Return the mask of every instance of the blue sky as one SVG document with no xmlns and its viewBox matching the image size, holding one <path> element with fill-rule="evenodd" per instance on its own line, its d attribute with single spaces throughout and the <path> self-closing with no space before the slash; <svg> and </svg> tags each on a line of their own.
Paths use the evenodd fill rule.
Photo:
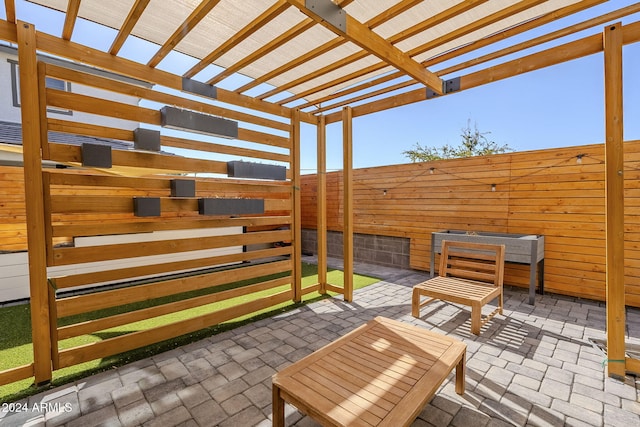
<svg viewBox="0 0 640 427">
<path fill-rule="evenodd" d="M 488 138 L 500 144 L 507 144 L 517 151 L 521 151 L 599 143 L 604 141 L 604 90 L 602 53 L 439 98 L 354 119 L 354 168 L 406 163 L 408 159 L 401 153 L 419 143 L 424 146 L 458 145 L 461 131 L 469 121 L 482 132 L 489 132 Z M 640 43 L 624 47 L 625 140 L 640 139 Z M 606 3 L 557 22 L 529 32 L 501 43 L 502 48 L 546 32 L 565 27 L 634 3 L 627 0 L 611 0 Z M 38 30 L 57 35 L 61 33 L 63 18 L 62 14 L 19 0 L 15 0 L 18 19 L 33 23 Z M 115 35 L 115 31 L 96 28 L 95 24 L 79 20 L 71 40 L 104 50 L 108 49 Z M 340 124 L 331 124 L 327 128 L 328 147 L 327 166 L 329 170 L 342 169 L 342 140 Z M 313 172 L 316 167 L 315 146 L 315 128 L 306 125 L 303 129 L 302 165 L 303 173 Z M 122 51 L 122 55 L 145 63 L 156 49 L 130 36 Z M 180 74 L 194 63 L 192 59 L 173 54 L 158 67 Z M 562 39 L 563 43 L 602 31 L 603 26 Z M 242 77 L 221 82 L 221 86 L 237 87 Z M 640 13 L 623 19 L 624 24 L 639 21 Z M 463 58 L 437 66 L 433 71 L 462 61 Z M 526 53 L 532 53 L 550 46 L 544 45 Z M 203 72 L 211 76 L 211 68 Z M 484 68 L 492 62 L 478 67 Z"/>
</svg>

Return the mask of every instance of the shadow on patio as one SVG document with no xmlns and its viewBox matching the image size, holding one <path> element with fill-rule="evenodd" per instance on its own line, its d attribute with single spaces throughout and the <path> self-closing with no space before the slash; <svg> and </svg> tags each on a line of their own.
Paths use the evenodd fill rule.
<svg viewBox="0 0 640 427">
<path fill-rule="evenodd" d="M 29 412 L 0 413 L 0 423 L 7 425 L 39 424 L 76 426 L 99 425 L 271 426 L 271 375 L 376 316 L 385 316 L 459 338 L 467 344 L 467 392 L 462 396 L 456 395 L 453 373 L 412 425 L 416 426 L 583 425 L 640 425 L 640 408 L 634 379 L 627 377 L 625 384 L 605 376 L 604 355 L 591 341 L 605 338 L 605 306 L 597 302 L 553 295 L 537 296 L 536 306 L 526 305 L 526 290 L 505 288 L 505 316 L 498 316 L 485 326 L 480 337 L 471 334 L 469 313 L 454 305 L 437 302 L 424 310 L 419 320 L 410 316 L 411 286 L 427 278 L 424 273 L 357 263 L 356 271 L 384 278 L 381 282 L 356 291 L 353 303 L 344 303 L 340 297 L 317 301 L 296 310 L 240 327 L 180 348 L 34 396 L 24 401 Z M 310 426 L 315 423 L 287 404 L 286 411 L 287 425 Z M 634 308 L 628 315 L 631 328 L 639 323 L 640 316 Z"/>
</svg>

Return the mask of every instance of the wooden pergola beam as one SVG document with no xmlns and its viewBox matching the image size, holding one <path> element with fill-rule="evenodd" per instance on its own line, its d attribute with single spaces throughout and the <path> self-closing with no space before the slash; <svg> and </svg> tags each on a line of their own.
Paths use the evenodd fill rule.
<svg viewBox="0 0 640 427">
<path fill-rule="evenodd" d="M 293 61 L 283 65 L 237 90 L 240 93 L 245 91 L 275 77 L 300 65 L 307 61 L 312 59 L 338 47 L 346 43 L 346 39 L 339 37 L 319 46 Z M 367 57 L 369 52 L 362 50 L 320 69 L 280 86 L 258 96 L 257 99 L 265 99 L 276 94 L 330 72 L 355 61 Z M 389 10 L 378 15 L 367 21 L 366 26 L 372 29 L 386 22 L 394 17 L 396 13 L 400 13 L 414 6 L 418 2 L 415 0 L 405 0 Z M 279 104 L 282 105 L 286 102 L 280 101 Z"/>
<path fill-rule="evenodd" d="M 501 32 L 455 49 L 431 59 L 423 62 L 426 67 L 429 67 L 471 52 L 540 26 L 586 9 L 595 5 L 602 3 L 607 0 L 588 0 L 568 6 L 550 13 L 541 16 Z M 342 90 L 297 107 L 302 109 L 338 98 L 376 86 L 403 76 L 401 72 L 394 72 Z M 446 73 L 437 72 L 438 75 L 445 75 Z M 378 90 L 377 95 L 385 93 Z M 314 114 L 321 111 L 313 110 Z"/>
<path fill-rule="evenodd" d="M 441 70 L 442 75 L 449 74 L 496 59 L 534 47 L 596 26 L 600 26 L 617 19 L 636 13 L 640 12 L 640 2 L 611 12 L 556 31 L 517 44 L 470 60 Z"/>
<path fill-rule="evenodd" d="M 344 38 L 336 37 L 336 38 L 317 47 L 311 50 L 299 57 L 259 77 L 235 90 L 238 93 L 242 93 L 251 89 L 297 67 L 305 62 L 332 50 L 348 42 Z M 367 24 L 368 28 L 372 28 L 383 23 L 392 18 L 387 14 L 383 13 L 373 18 Z M 272 92 L 263 95 L 262 99 L 284 90 L 277 89 Z M 343 7 L 352 2 L 353 0 L 341 2 L 339 6 Z M 406 6 L 404 2 L 399 8 Z"/>
<path fill-rule="evenodd" d="M 290 4 L 298 8 L 302 12 L 338 35 L 357 45 L 369 53 L 379 58 L 390 65 L 407 74 L 439 94 L 443 94 L 442 81 L 437 76 L 412 59 L 412 57 L 394 46 L 388 41 L 346 13 L 346 22 L 345 29 L 342 30 L 326 21 L 322 16 L 307 8 L 302 0 L 285 0 Z"/>
<path fill-rule="evenodd" d="M 16 18 L 15 1 L 16 0 L 5 0 L 4 2 L 5 4 L 6 20 L 12 23 L 15 23 Z"/>
<path fill-rule="evenodd" d="M 301 202 L 301 132 L 300 111 L 293 108 L 291 118 L 290 144 L 291 146 L 291 162 L 290 166 L 292 175 L 291 184 L 291 195 L 293 202 L 293 211 L 292 215 L 293 219 L 292 227 L 293 239 L 292 257 L 293 265 L 293 300 L 299 303 L 302 299 L 302 232 L 301 225 L 302 221 Z"/>
<path fill-rule="evenodd" d="M 316 25 L 316 22 L 310 19 L 306 19 L 276 38 L 261 48 L 255 51 L 240 61 L 226 68 L 226 69 L 210 79 L 205 83 L 210 84 L 215 84 L 259 59 L 303 33 L 312 27 Z"/>
<path fill-rule="evenodd" d="M 542 2 L 539 0 L 525 0 L 506 9 L 501 10 L 482 19 L 460 28 L 453 32 L 444 35 L 427 43 L 410 50 L 407 54 L 412 57 L 426 51 L 437 47 L 478 30 L 484 26 L 489 25 L 504 19 L 514 13 L 518 13 L 535 6 Z M 480 5 L 484 2 L 470 1 L 461 3 L 446 10 L 423 22 L 388 39 L 389 42 L 394 44 L 406 39 L 407 37 L 418 33 Z M 351 74 L 352 79 L 364 76 L 372 70 L 380 69 L 387 65 L 384 61 L 380 63 L 372 65 L 366 69 Z M 343 79 L 338 79 L 320 86 L 305 91 L 305 96 L 315 93 L 319 91 L 339 84 Z M 441 62 L 438 57 L 435 61 L 425 61 L 421 65 L 425 67 Z M 299 94 L 286 99 L 288 103 L 301 97 Z M 396 78 L 402 77 L 403 72 L 393 73 Z M 444 75 L 444 73 L 435 73 L 436 76 Z M 419 82 L 414 79 L 414 84 Z M 281 105 L 287 102 L 281 101 Z"/>
<path fill-rule="evenodd" d="M 338 36 L 330 41 L 309 51 L 297 58 L 265 74 L 242 86 L 235 91 L 238 93 L 242 93 L 270 80 L 312 59 L 338 47 L 346 43 L 346 41 Z"/>
<path fill-rule="evenodd" d="M 394 44 L 398 43 L 420 33 L 425 31 L 451 19 L 461 14 L 469 11 L 478 6 L 487 2 L 489 0 L 466 0 L 418 23 L 411 27 L 393 36 L 389 41 Z"/>
<path fill-rule="evenodd" d="M 273 51 L 317 24 L 315 21 L 309 18 L 301 22 L 286 32 L 282 34 L 261 48 L 257 50 L 237 63 L 228 67 L 223 71 L 206 82 L 208 84 L 214 84 L 220 81 Z M 345 0 L 339 4 L 342 8 L 355 0 Z M 400 3 L 417 3 L 424 0 L 404 0 Z"/>
<path fill-rule="evenodd" d="M 589 36 L 552 48 L 492 67 L 462 76 L 460 80 L 461 90 L 465 90 L 539 69 L 598 53 L 603 51 L 602 35 Z M 405 93 L 353 107 L 353 116 L 357 117 L 396 107 L 426 100 L 427 96 L 425 89 L 417 89 Z M 623 44 L 635 43 L 640 41 L 640 22 L 623 25 Z M 341 121 L 341 112 L 336 112 L 326 115 L 327 124 Z"/>
<path fill-rule="evenodd" d="M 279 15 L 291 6 L 286 0 L 280 0 L 272 6 L 216 49 L 205 57 L 198 63 L 186 72 L 183 76 L 190 79 L 209 65 L 243 41 Z"/>
<path fill-rule="evenodd" d="M 65 41 L 46 33 L 36 32 L 37 47 L 39 51 L 47 52 L 60 57 L 83 63 L 89 63 L 97 67 L 130 77 L 182 91 L 182 77 L 156 68 L 152 68 L 128 59 L 114 56 L 99 50 L 70 41 Z M 220 102 L 226 103 L 262 112 L 289 119 L 291 115 L 291 109 L 271 103 L 258 100 L 252 97 L 218 88 L 217 95 Z M 0 38 L 9 41 L 17 42 L 16 33 L 16 25 L 0 20 Z M 302 121 L 312 124 L 317 124 L 317 117 L 301 111 L 300 116 Z"/>
<path fill-rule="evenodd" d="M 50 355 L 51 347 L 47 271 L 47 256 L 44 242 L 46 242 L 44 194 L 43 187 L 41 143 L 41 127 L 46 119 L 46 112 L 41 110 L 37 64 L 37 44 L 35 28 L 30 24 L 18 21 L 16 28 L 20 69 L 21 114 L 22 126 L 22 139 L 24 166 L 25 198 L 27 225 L 31 318 L 34 361 L 35 384 L 46 383 L 52 379 L 52 371 Z"/>
<path fill-rule="evenodd" d="M 167 40 L 151 59 L 148 61 L 147 65 L 151 67 L 157 66 L 167 54 L 185 38 L 196 26 L 221 0 L 205 0 L 199 4 L 185 20 Z"/>
<path fill-rule="evenodd" d="M 343 275 L 344 287 L 343 292 L 345 301 L 351 302 L 353 299 L 353 258 L 354 254 L 353 237 L 354 230 L 353 207 L 353 129 L 352 122 L 353 116 L 351 107 L 346 107 L 342 110 L 343 154 Z"/>
<path fill-rule="evenodd" d="M 327 290 L 327 208 L 326 157 L 326 134 L 325 117 L 320 115 L 317 127 L 317 225 L 316 223 L 317 241 L 318 275 L 319 291 L 321 294 L 325 294 Z"/>
<path fill-rule="evenodd" d="M 623 60 L 623 25 L 619 22 L 606 27 L 603 34 L 604 56 L 605 116 L 605 192 L 606 214 L 606 261 L 607 355 L 608 373 L 609 377 L 625 378 L 625 273 L 624 250 L 624 177 L 623 98 L 623 76 L 622 72 Z"/>
<path fill-rule="evenodd" d="M 65 17 L 65 21 L 63 26 L 62 37 L 65 40 L 70 40 L 72 36 L 73 31 L 78 14 L 80 5 L 80 0 L 69 0 Z"/>
<path fill-rule="evenodd" d="M 117 55 L 127 38 L 128 37 L 151 0 L 136 0 L 120 29 L 109 50 L 110 55 Z"/>
</svg>

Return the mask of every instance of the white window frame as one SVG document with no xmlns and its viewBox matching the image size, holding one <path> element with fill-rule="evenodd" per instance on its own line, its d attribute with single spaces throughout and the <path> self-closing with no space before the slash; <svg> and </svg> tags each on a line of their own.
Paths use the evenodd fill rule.
<svg viewBox="0 0 640 427">
<path fill-rule="evenodd" d="M 19 65 L 17 61 L 11 59 L 7 59 L 11 66 L 12 103 L 14 107 L 19 108 L 21 107 L 20 100 L 20 90 L 19 69 Z M 59 90 L 63 90 L 67 92 L 71 92 L 71 84 L 70 82 L 50 77 L 46 77 L 46 87 Z M 54 108 L 47 108 L 47 111 L 53 113 L 67 115 L 73 115 L 73 111 L 69 110 Z"/>
</svg>

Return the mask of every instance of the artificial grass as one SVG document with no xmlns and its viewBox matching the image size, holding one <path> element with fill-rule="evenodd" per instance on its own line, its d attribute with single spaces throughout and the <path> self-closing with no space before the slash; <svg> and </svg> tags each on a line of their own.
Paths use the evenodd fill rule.
<svg viewBox="0 0 640 427">
<path fill-rule="evenodd" d="M 0 402 L 9 402 L 103 371 L 160 353 L 254 321 L 296 308 L 301 305 L 324 298 L 314 293 L 305 296 L 302 303 L 287 302 L 192 333 L 120 354 L 58 370 L 53 372 L 53 379 L 49 385 L 40 387 L 32 386 L 32 379 L 20 381 L 0 387 Z M 0 308 L 0 324 L 3 330 L 0 336 L 0 371 L 31 363 L 33 357 L 32 353 L 30 307 L 28 304 Z M 60 343 L 60 349 L 68 348 L 90 343 L 139 330 L 143 330 L 190 318 L 253 300 L 289 289 L 289 284 L 280 287 L 195 308 L 105 330 L 65 340 Z M 212 289 L 205 289 L 127 305 L 62 319 L 61 326 L 138 309 L 164 304 L 212 292 Z M 306 287 L 317 283 L 317 266 L 313 264 L 303 264 L 302 275 L 302 286 Z M 238 282 L 215 288 L 217 292 L 275 278 L 283 275 L 272 275 L 257 279 Z M 374 277 L 354 275 L 354 289 L 362 288 L 380 280 Z M 328 282 L 338 285 L 343 285 L 343 271 L 330 269 L 327 275 Z M 329 295 L 336 295 L 330 291 Z"/>
</svg>

